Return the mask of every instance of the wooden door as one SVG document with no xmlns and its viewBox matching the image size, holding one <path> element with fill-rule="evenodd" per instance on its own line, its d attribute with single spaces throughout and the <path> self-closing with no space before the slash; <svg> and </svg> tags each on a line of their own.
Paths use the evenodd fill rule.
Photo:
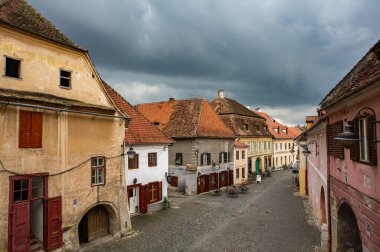
<svg viewBox="0 0 380 252">
<path fill-rule="evenodd" d="M 140 191 L 138 186 L 136 187 L 131 187 L 128 189 L 129 193 L 129 209 L 131 214 L 139 213 L 139 191 Z"/>
<path fill-rule="evenodd" d="M 217 180 L 216 182 L 216 173 L 212 173 L 208 176 L 210 177 L 209 182 L 209 190 L 213 190 L 217 187 L 216 184 Z"/>
<path fill-rule="evenodd" d="M 202 193 L 201 182 L 201 176 L 198 176 L 197 179 L 197 194 L 198 194 Z"/>
<path fill-rule="evenodd" d="M 140 213 L 147 213 L 147 185 L 142 185 L 140 188 Z"/>
<path fill-rule="evenodd" d="M 9 238 L 8 243 L 9 241 L 8 251 L 16 252 L 21 251 L 19 252 L 29 251 L 30 233 L 30 201 L 20 202 L 21 203 L 12 204 L 10 208 L 10 219 L 9 217 L 10 223 Z"/>
<path fill-rule="evenodd" d="M 109 221 L 108 214 L 106 210 L 103 206 L 97 206 L 92 209 L 87 213 L 88 235 L 88 242 L 90 242 L 104 236 L 108 234 L 109 226 Z"/>
<path fill-rule="evenodd" d="M 50 198 L 47 201 L 47 206 L 46 229 L 47 227 L 46 234 L 46 242 L 47 250 L 51 250 L 62 246 L 62 198 L 63 197 L 59 196 L 58 197 Z"/>
<path fill-rule="evenodd" d="M 226 178 L 227 180 L 226 176 L 226 173 L 224 172 L 220 172 L 219 175 L 219 187 L 221 188 L 226 186 Z"/>
<path fill-rule="evenodd" d="M 171 176 L 171 179 L 170 186 L 177 187 L 178 187 L 178 176 Z"/>
<path fill-rule="evenodd" d="M 234 181 L 233 170 L 229 170 L 228 173 L 229 177 L 228 175 L 229 179 L 229 185 L 233 185 L 234 183 Z"/>
<path fill-rule="evenodd" d="M 209 175 L 204 175 L 205 179 L 205 189 L 204 187 L 205 192 L 208 192 L 209 191 L 209 187 L 210 177 Z"/>
</svg>

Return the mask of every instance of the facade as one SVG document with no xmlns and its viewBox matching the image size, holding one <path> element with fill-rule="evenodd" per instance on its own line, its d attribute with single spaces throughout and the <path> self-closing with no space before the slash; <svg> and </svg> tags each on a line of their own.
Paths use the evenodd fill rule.
<svg viewBox="0 0 380 252">
<path fill-rule="evenodd" d="M 42 248 L 49 250 L 60 248 L 64 250 L 78 250 L 81 242 L 89 242 L 109 233 L 114 234 L 125 234 L 131 229 L 124 183 L 122 146 L 124 138 L 125 124 L 128 118 L 117 110 L 105 91 L 99 76 L 86 51 L 75 44 L 30 6 L 26 1 L 1 1 L 0 6 L 0 68 L 2 72 L 0 79 L 0 148 L 1 166 L 0 179 L 2 203 L 0 207 L 0 251 L 27 251 Z"/>
<path fill-rule="evenodd" d="M 297 160 L 297 154 L 298 146 L 293 142 L 298 135 L 293 134 L 289 127 L 278 122 L 267 114 L 263 112 L 255 110 L 255 112 L 267 120 L 266 121 L 269 131 L 273 136 L 273 157 L 272 161 L 273 167 L 278 169 L 287 166 L 296 162 Z M 292 150 L 294 151 L 292 154 Z"/>
<path fill-rule="evenodd" d="M 328 197 L 327 177 L 328 172 L 327 148 L 326 122 L 325 118 L 317 118 L 308 129 L 299 136 L 297 140 L 302 142 L 304 144 L 308 145 L 308 149 L 311 153 L 306 157 L 302 154 L 305 163 L 302 163 L 302 174 L 305 178 L 301 183 L 302 189 L 301 191 L 303 195 L 307 194 L 312 206 L 314 214 L 317 218 L 319 224 L 320 224 L 322 233 L 321 246 L 327 250 L 328 236 L 328 218 L 329 214 Z"/>
<path fill-rule="evenodd" d="M 264 118 L 253 111 L 252 111 L 236 101 L 232 99 L 224 97 L 223 91 L 219 90 L 215 99 L 210 102 L 211 105 L 219 115 L 223 121 L 233 132 L 236 138 L 241 142 L 248 145 L 248 170 L 252 173 L 254 172 L 258 173 L 262 172 L 267 168 L 273 167 L 273 150 L 272 135 L 269 130 Z"/>
<path fill-rule="evenodd" d="M 125 144 L 124 153 L 126 157 L 125 162 L 125 172 L 127 176 L 126 183 L 128 194 L 129 210 L 131 215 L 156 211 L 162 209 L 164 199 L 167 195 L 168 184 L 166 178 L 168 171 L 168 146 L 173 144 L 173 140 L 165 135 L 155 126 L 150 122 L 119 94 L 113 89 L 109 85 L 105 84 L 108 93 L 118 108 L 123 112 L 131 117 L 131 121 L 128 125 L 128 128 L 125 133 Z M 129 158 L 127 154 L 131 147 L 137 153 L 133 158 Z"/>
<path fill-rule="evenodd" d="M 331 251 L 380 251 L 380 183 L 379 164 L 380 150 L 377 136 L 380 134 L 380 128 L 377 120 L 380 116 L 380 41 L 373 46 L 353 68 L 326 96 L 320 104 L 320 113 L 326 117 L 327 139 L 328 146 L 327 151 L 327 161 L 329 165 L 329 175 L 328 179 L 329 187 L 331 215 Z M 349 123 L 352 128 L 345 129 L 346 133 L 350 131 L 356 134 L 358 141 L 344 141 L 335 139 Z M 338 136 L 341 138 L 347 134 Z"/>
<path fill-rule="evenodd" d="M 171 98 L 167 101 L 149 103 L 136 106 L 139 112 L 141 113 L 156 126 L 161 129 L 164 134 L 175 140 L 172 146 L 169 147 L 169 174 L 172 179 L 170 187 L 179 190 L 184 191 L 188 194 L 202 193 L 226 186 L 233 183 L 233 164 L 234 136 L 231 130 L 227 128 L 219 117 L 205 99 L 198 98 L 179 100 Z"/>
<path fill-rule="evenodd" d="M 248 148 L 249 146 L 238 141 L 235 141 L 234 144 L 234 166 L 233 164 L 234 170 L 234 183 L 235 185 L 239 185 L 248 180 L 248 157 L 247 155 L 248 153 Z"/>
</svg>

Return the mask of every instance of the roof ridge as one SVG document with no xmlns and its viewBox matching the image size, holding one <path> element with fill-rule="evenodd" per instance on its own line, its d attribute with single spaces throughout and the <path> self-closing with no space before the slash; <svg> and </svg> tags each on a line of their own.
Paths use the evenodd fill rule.
<svg viewBox="0 0 380 252">
<path fill-rule="evenodd" d="M 166 103 L 173 102 L 168 99 L 166 100 L 158 101 L 154 101 L 150 102 L 140 103 L 133 106 L 136 106 L 144 105 L 153 104 Z M 199 98 L 195 97 L 193 98 L 185 98 L 179 99 L 173 98 L 173 101 L 185 101 L 198 100 L 202 100 L 207 98 Z"/>
</svg>

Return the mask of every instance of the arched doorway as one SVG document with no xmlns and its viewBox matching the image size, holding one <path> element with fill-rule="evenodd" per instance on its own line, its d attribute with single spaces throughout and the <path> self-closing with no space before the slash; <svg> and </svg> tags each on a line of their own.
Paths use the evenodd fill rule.
<svg viewBox="0 0 380 252">
<path fill-rule="evenodd" d="M 257 158 L 255 164 L 255 170 L 258 175 L 260 172 L 260 158 Z"/>
<path fill-rule="evenodd" d="M 349 251 L 362 252 L 362 246 L 360 234 L 355 215 L 351 208 L 347 203 L 343 203 L 340 207 L 338 213 L 338 251 Z"/>
<path fill-rule="evenodd" d="M 107 234 L 111 233 L 110 226 L 110 216 L 105 205 L 98 205 L 91 208 L 82 218 L 78 226 L 78 230 L 79 240 L 80 243 L 86 243 L 90 242 L 107 235 Z"/>
<path fill-rule="evenodd" d="M 325 188 L 321 187 L 320 200 L 320 209 L 321 215 L 319 216 L 321 216 L 320 220 L 321 224 L 327 223 L 326 222 L 326 207 L 325 196 L 324 189 Z"/>
</svg>

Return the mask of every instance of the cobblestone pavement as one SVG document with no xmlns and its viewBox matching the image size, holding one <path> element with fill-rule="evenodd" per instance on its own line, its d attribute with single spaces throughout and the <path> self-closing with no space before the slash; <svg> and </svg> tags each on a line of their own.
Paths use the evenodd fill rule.
<svg viewBox="0 0 380 252">
<path fill-rule="evenodd" d="M 263 179 L 262 184 L 253 184 L 249 186 L 249 193 L 241 194 L 236 198 L 229 198 L 225 192 L 222 196 L 202 195 L 189 197 L 185 199 L 175 200 L 174 208 L 153 214 L 141 215 L 132 219 L 133 226 L 136 232 L 134 235 L 92 249 L 92 251 L 206 251 L 274 251 L 283 252 L 313 251 L 320 242 L 320 233 L 317 226 L 308 224 L 302 197 L 295 196 L 295 186 L 292 180 L 292 174 L 290 170 L 274 172 L 272 177 Z"/>
</svg>

